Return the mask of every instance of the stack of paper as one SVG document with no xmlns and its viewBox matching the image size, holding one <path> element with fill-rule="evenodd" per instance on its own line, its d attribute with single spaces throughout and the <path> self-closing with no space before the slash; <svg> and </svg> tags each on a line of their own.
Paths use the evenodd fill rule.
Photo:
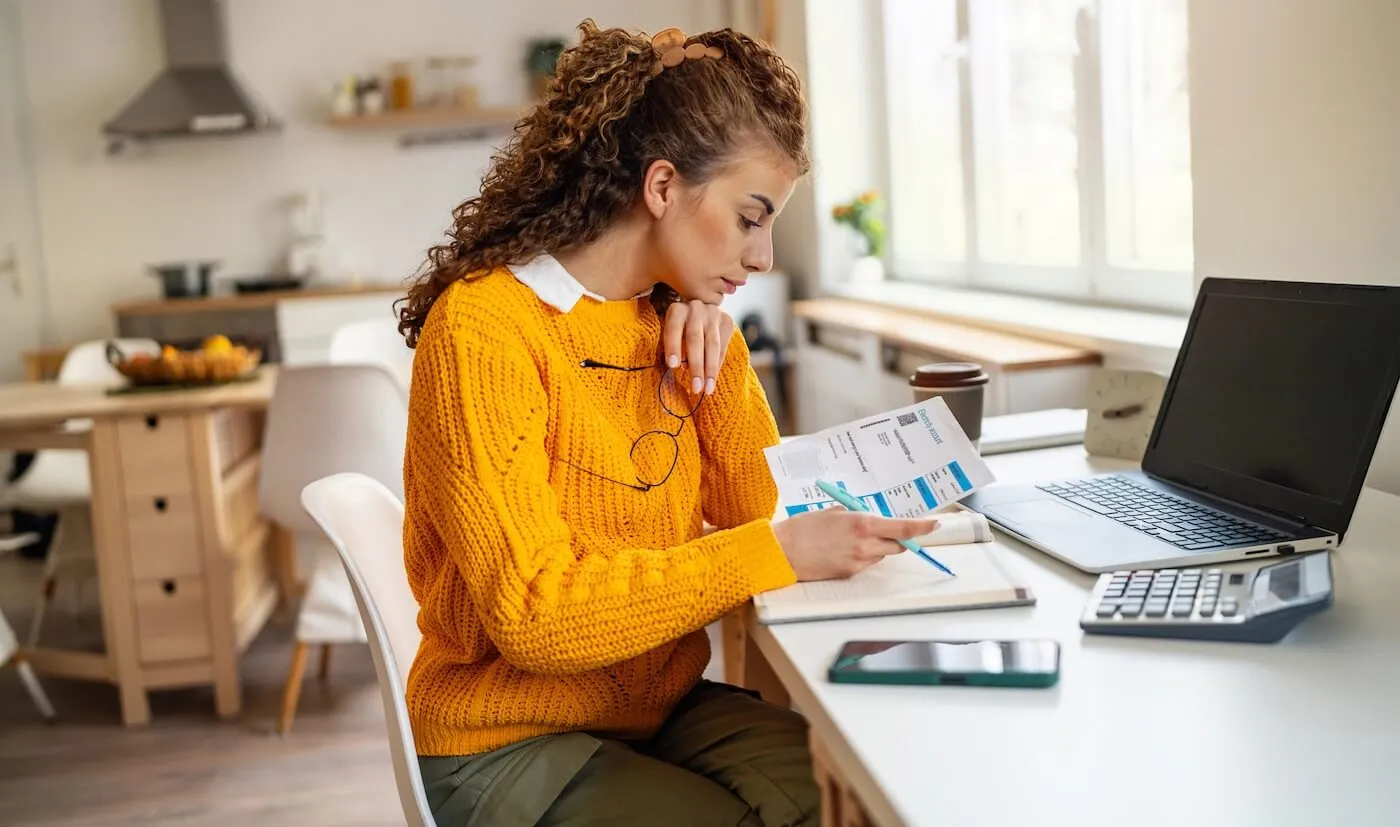
<svg viewBox="0 0 1400 827">
<path fill-rule="evenodd" d="M 916 517 L 954 503 L 995 479 L 941 398 L 934 399 L 787 441 L 764 450 L 769 467 L 778 487 L 780 510 L 789 515 L 838 505 L 815 485 L 819 478 L 846 490 L 875 512 L 888 516 Z"/>
<path fill-rule="evenodd" d="M 779 491 L 779 518 L 838 505 L 815 485 L 821 479 L 847 490 L 874 512 L 888 516 L 915 517 L 935 512 L 939 527 L 915 541 L 936 550 L 936 557 L 956 574 L 950 577 L 911 552 L 894 554 L 848 579 L 804 582 L 758 595 L 754 600 L 757 618 L 764 623 L 1031 604 L 1036 601 L 1030 589 L 1005 566 L 985 516 L 959 508 L 955 503 L 995 479 L 941 398 L 786 441 L 764 452 Z"/>
</svg>

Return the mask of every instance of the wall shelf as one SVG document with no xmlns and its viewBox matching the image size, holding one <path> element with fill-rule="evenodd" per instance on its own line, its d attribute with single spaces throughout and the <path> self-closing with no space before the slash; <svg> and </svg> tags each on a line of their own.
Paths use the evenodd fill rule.
<svg viewBox="0 0 1400 827">
<path fill-rule="evenodd" d="M 375 115 L 334 117 L 329 121 L 333 128 L 348 130 L 395 130 L 402 133 L 399 139 L 401 145 L 408 146 L 455 141 L 478 140 L 483 138 L 511 133 L 516 123 L 529 109 L 525 107 L 505 107 L 474 109 L 443 108 L 391 110 Z"/>
</svg>

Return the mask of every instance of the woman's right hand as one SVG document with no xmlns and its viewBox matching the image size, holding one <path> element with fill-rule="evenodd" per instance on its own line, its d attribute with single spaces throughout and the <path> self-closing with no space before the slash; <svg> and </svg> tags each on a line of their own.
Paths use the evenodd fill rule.
<svg viewBox="0 0 1400 827">
<path fill-rule="evenodd" d="M 889 555 L 906 551 L 897 541 L 918 537 L 935 529 L 939 523 L 934 518 L 888 518 L 868 513 L 854 512 L 841 508 L 830 508 L 791 517 L 774 524 L 774 533 L 799 581 L 847 578 Z"/>
</svg>

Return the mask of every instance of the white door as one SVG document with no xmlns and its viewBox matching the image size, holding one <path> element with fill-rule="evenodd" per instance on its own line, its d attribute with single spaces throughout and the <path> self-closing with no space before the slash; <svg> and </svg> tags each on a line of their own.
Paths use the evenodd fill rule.
<svg viewBox="0 0 1400 827">
<path fill-rule="evenodd" d="M 38 228 L 33 200 L 35 176 L 26 135 L 26 96 L 23 92 L 23 52 L 20 41 L 19 3 L 15 0 L 0 0 L 0 382 L 23 379 L 22 353 L 43 345 L 50 316 L 44 282 Z"/>
</svg>

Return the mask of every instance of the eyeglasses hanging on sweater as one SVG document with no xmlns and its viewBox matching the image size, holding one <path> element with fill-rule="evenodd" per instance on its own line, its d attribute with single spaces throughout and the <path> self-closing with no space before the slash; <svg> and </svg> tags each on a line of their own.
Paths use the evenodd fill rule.
<svg viewBox="0 0 1400 827">
<path fill-rule="evenodd" d="M 642 492 L 646 492 L 665 483 L 674 471 L 679 453 L 677 438 L 684 429 L 685 422 L 695 414 L 704 399 L 704 394 L 691 394 L 675 379 L 672 369 L 660 364 L 633 366 L 620 366 L 585 358 L 578 364 L 582 368 L 632 373 L 653 370 L 663 371 L 656 388 L 656 399 L 665 413 L 678 420 L 674 432 L 659 428 L 646 431 L 634 440 L 629 451 L 629 458 L 633 464 L 636 482 L 628 482 L 608 476 L 564 459 L 560 461 L 582 472 Z M 639 456 L 643 459 L 646 469 L 641 471 Z M 664 473 L 654 473 L 664 467 Z"/>
</svg>

